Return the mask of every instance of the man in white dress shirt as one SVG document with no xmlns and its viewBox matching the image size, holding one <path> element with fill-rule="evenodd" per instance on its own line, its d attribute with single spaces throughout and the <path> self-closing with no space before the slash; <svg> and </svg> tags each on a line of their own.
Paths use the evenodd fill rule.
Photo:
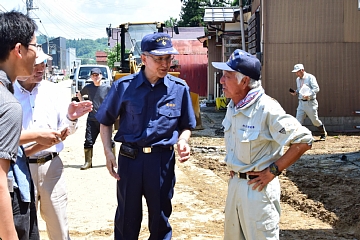
<svg viewBox="0 0 360 240">
<path fill-rule="evenodd" d="M 23 130 L 48 129 L 51 131 L 60 131 L 61 135 L 51 147 L 37 144 L 27 148 L 26 152 L 29 157 L 30 168 L 35 187 L 35 199 L 37 208 L 40 207 L 40 213 L 46 224 L 49 239 L 54 240 L 61 240 L 70 239 L 69 234 L 66 211 L 67 201 L 67 193 L 65 181 L 63 173 L 63 164 L 59 154 L 64 148 L 63 140 L 70 134 L 75 133 L 77 126 L 77 119 L 92 110 L 92 103 L 89 101 L 67 103 L 59 102 L 60 99 L 56 85 L 47 81 L 42 81 L 47 59 L 52 59 L 41 50 L 37 56 L 33 73 L 25 82 L 20 79 L 14 83 L 14 94 L 21 104 L 23 109 Z M 40 206 L 37 205 L 40 200 Z"/>
</svg>

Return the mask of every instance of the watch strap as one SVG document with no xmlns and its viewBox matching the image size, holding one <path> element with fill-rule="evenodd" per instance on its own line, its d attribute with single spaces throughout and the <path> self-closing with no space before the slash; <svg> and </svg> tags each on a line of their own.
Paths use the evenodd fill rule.
<svg viewBox="0 0 360 240">
<path fill-rule="evenodd" d="M 281 173 L 281 171 L 279 171 L 278 167 L 275 163 L 271 163 L 269 166 L 269 169 L 272 174 L 276 176 L 279 176 Z"/>
</svg>

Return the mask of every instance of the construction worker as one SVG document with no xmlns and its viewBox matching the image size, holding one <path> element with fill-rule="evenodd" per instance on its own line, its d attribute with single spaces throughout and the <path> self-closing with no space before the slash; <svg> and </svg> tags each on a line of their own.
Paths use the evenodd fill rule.
<svg viewBox="0 0 360 240">
<path fill-rule="evenodd" d="M 89 100 L 93 102 L 93 110 L 88 114 L 86 126 L 85 139 L 84 145 L 85 163 L 80 169 L 85 170 L 92 167 L 93 147 L 100 132 L 100 124 L 95 117 L 95 115 L 108 92 L 110 88 L 110 85 L 102 84 L 102 71 L 98 68 L 93 68 L 90 73 L 92 83 L 86 85 L 81 91 L 77 93 L 77 97 L 78 97 L 80 101 L 83 101 L 83 95 L 88 95 Z M 115 143 L 112 139 L 112 150 L 115 155 Z"/>
</svg>

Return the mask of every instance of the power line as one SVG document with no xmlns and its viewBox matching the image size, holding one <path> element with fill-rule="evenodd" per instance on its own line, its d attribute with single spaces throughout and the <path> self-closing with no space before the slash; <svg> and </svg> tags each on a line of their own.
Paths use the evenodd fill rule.
<svg viewBox="0 0 360 240">
<path fill-rule="evenodd" d="M 73 33 L 82 33 L 82 35 L 92 37 L 92 35 L 88 33 L 90 32 L 85 32 L 80 28 L 74 28 L 73 24 L 70 22 L 69 22 L 62 17 L 57 17 L 58 14 L 55 15 L 50 13 L 48 10 L 47 13 L 48 14 L 44 14 L 53 24 L 54 25 L 66 35 L 64 36 L 69 36 L 69 38 L 74 38 L 69 35 L 69 30 Z M 41 3 L 40 4 L 43 8 L 47 7 Z M 46 13 L 42 8 L 39 8 L 39 10 L 44 12 Z M 66 30 L 65 28 L 64 26 L 66 26 Z"/>
<path fill-rule="evenodd" d="M 8 12 L 5 7 L 0 4 L 0 5 L 4 10 L 4 11 L 0 9 L 1 12 Z"/>
</svg>

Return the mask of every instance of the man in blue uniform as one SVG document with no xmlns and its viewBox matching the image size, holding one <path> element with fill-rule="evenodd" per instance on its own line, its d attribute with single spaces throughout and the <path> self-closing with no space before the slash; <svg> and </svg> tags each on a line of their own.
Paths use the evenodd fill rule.
<svg viewBox="0 0 360 240">
<path fill-rule="evenodd" d="M 106 157 L 106 165 L 111 175 L 118 180 L 117 185 L 117 191 L 118 205 L 115 218 L 115 240 L 125 240 L 138 239 L 142 217 L 142 195 L 146 199 L 149 215 L 149 222 L 150 240 L 161 239 L 171 239 L 172 229 L 168 221 L 172 210 L 171 202 L 175 183 L 175 175 L 174 171 L 175 159 L 173 145 L 177 143 L 177 148 L 180 162 L 188 161 L 190 154 L 190 148 L 188 143 L 191 133 L 191 129 L 195 127 L 196 122 L 188 87 L 184 81 L 168 74 L 174 54 L 178 54 L 177 50 L 173 48 L 170 36 L 164 33 L 146 34 L 141 43 L 143 67 L 140 72 L 122 78 L 114 83 L 99 110 L 96 117 L 101 124 L 100 129 Z M 122 143 L 119 151 L 118 166 L 111 148 L 112 125 L 120 115 L 119 129 L 113 140 Z M 113 169 L 117 167 L 117 172 Z"/>
</svg>

